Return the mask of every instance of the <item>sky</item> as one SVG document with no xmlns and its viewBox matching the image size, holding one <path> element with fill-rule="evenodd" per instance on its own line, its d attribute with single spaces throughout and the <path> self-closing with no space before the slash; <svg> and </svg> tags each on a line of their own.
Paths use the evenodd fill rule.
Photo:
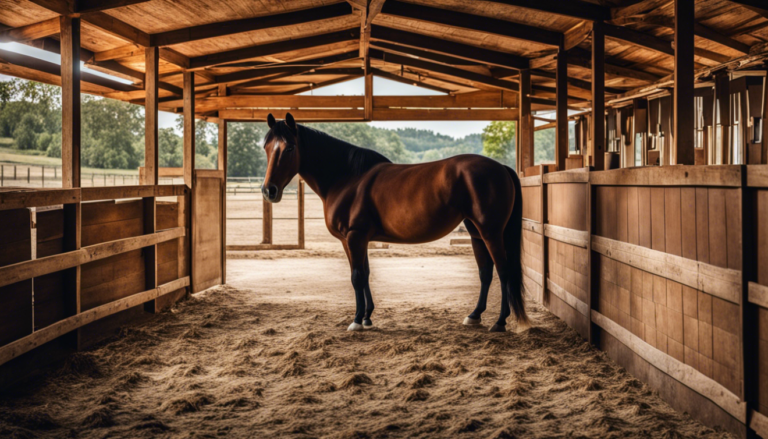
<svg viewBox="0 0 768 439">
<path fill-rule="evenodd" d="M 390 129 L 409 127 L 430 130 L 456 138 L 460 138 L 473 133 L 481 133 L 484 127 L 488 125 L 489 121 L 388 121 L 386 122 L 369 122 L 373 126 Z M 442 95 L 442 93 L 377 77 L 374 77 L 374 95 Z M 364 95 L 364 81 L 362 77 L 354 80 L 317 89 L 303 94 L 324 95 L 328 96 L 337 95 Z M 60 65 L 60 55 L 17 43 L 0 43 L 0 49 L 20 53 L 55 63 Z M 159 115 L 159 124 L 161 128 L 171 127 L 175 128 L 176 114 L 161 111 Z M 85 64 L 81 62 L 82 71 L 109 78 L 120 82 L 131 83 L 128 81 L 93 70 L 87 68 Z M 0 80 L 10 80 L 8 76 L 0 75 Z"/>
</svg>

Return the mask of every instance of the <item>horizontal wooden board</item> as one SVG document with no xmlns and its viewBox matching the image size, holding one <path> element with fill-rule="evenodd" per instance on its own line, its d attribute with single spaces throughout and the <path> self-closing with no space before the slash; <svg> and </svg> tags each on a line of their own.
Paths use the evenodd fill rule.
<svg viewBox="0 0 768 439">
<path fill-rule="evenodd" d="M 619 186 L 623 185 L 636 186 L 689 186 L 738 187 L 742 186 L 742 167 L 737 165 L 700 166 L 676 165 L 672 166 L 656 166 L 637 168 L 627 168 L 604 171 L 589 172 L 589 182 L 594 185 L 604 185 Z"/>
</svg>

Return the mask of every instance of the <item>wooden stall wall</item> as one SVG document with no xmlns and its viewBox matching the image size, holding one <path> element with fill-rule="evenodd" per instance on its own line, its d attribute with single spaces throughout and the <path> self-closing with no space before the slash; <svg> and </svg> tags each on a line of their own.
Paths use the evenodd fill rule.
<svg viewBox="0 0 768 439">
<path fill-rule="evenodd" d="M 542 183 L 541 174 L 528 177 L 521 178 L 523 205 L 522 251 L 521 255 L 524 274 L 523 278 L 525 287 L 528 293 L 537 301 L 543 301 L 543 291 L 542 287 L 544 268 L 543 248 L 544 250 L 542 218 Z"/>
<path fill-rule="evenodd" d="M 768 173 L 767 166 L 748 166 L 748 184 L 750 192 L 748 199 L 751 204 L 748 212 L 754 216 L 749 230 L 754 238 L 752 244 L 755 251 L 754 266 L 749 267 L 752 274 L 748 287 L 748 310 L 745 321 L 755 325 L 756 329 L 750 332 L 753 337 L 748 337 L 747 352 L 756 352 L 748 364 L 757 363 L 756 367 L 746 368 L 748 376 L 752 375 L 757 382 L 757 386 L 747 388 L 748 393 L 751 389 L 753 394 L 747 395 L 754 398 L 754 410 L 751 414 L 751 420 L 750 425 L 756 430 L 768 433 Z"/>
<path fill-rule="evenodd" d="M 193 208 L 195 221 L 193 225 L 193 235 L 195 242 L 193 254 L 193 268 L 192 272 L 193 292 L 198 292 L 222 283 L 223 268 L 222 259 L 224 255 L 222 254 L 223 230 L 220 226 L 224 219 L 225 182 L 224 177 L 224 171 L 195 170 L 195 188 Z"/>
<path fill-rule="evenodd" d="M 6 344 L 30 334 L 33 328 L 32 307 L 32 280 L 30 279 L 5 286 L 0 288 L 0 301 L 3 305 L 0 309 L 0 345 Z M 30 213 L 29 209 L 13 209 L 0 212 L 0 239 L 0 248 L 4 249 L 0 254 L 0 267 L 32 259 L 31 254 Z"/>
</svg>

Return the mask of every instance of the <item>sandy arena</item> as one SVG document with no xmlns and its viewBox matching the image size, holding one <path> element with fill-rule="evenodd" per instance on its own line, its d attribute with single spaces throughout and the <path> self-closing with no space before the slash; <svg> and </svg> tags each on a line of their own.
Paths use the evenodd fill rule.
<svg viewBox="0 0 768 439">
<path fill-rule="evenodd" d="M 199 293 L 148 323 L 124 328 L 108 342 L 74 356 L 62 367 L 36 383 L 24 385 L 0 397 L 0 437 L 282 437 L 394 438 L 477 437 L 510 438 L 592 437 L 727 438 L 728 434 L 711 430 L 672 409 L 642 383 L 627 374 L 541 306 L 527 302 L 534 327 L 520 332 L 510 320 L 510 332 L 498 334 L 486 332 L 499 313 L 499 286 L 494 281 L 483 328 L 469 328 L 460 324 L 476 303 L 480 285 L 470 248 L 448 246 L 447 238 L 431 245 L 371 250 L 371 285 L 377 308 L 372 318 L 376 328 L 359 334 L 346 332 L 355 310 L 348 265 L 339 244 L 325 232 L 322 220 L 307 220 L 307 250 L 234 255 L 228 263 L 228 285 Z M 259 220 L 228 221 L 229 242 L 256 243 L 262 227 Z M 230 198 L 229 217 L 252 215 L 260 200 L 235 202 Z M 279 221 L 275 242 L 289 242 L 296 232 L 283 225 L 294 221 Z M 295 214 L 295 201 L 276 207 L 275 216 Z M 319 207 L 308 201 L 307 217 L 320 216 Z"/>
</svg>

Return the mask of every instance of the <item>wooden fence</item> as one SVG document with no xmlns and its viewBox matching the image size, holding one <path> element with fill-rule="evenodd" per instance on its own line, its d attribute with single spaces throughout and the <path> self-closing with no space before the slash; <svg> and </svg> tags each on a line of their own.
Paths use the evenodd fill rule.
<svg viewBox="0 0 768 439">
<path fill-rule="evenodd" d="M 1 386 L 25 374 L 18 372 L 31 362 L 39 368 L 40 364 L 28 357 L 39 347 L 67 352 L 93 342 L 105 333 L 104 327 L 135 319 L 146 311 L 155 312 L 168 306 L 186 294 L 191 283 L 189 225 L 190 190 L 184 185 L 162 185 L 40 190 L 9 189 L 0 193 L 0 248 L 0 344 Z M 168 201 L 159 201 L 158 197 L 173 197 Z"/>
<path fill-rule="evenodd" d="M 768 171 L 765 166 L 726 165 L 722 166 L 669 166 L 589 172 L 586 168 L 552 174 L 541 168 L 540 174 L 521 179 L 524 201 L 523 256 L 524 282 L 529 294 L 638 378 L 655 388 L 668 403 L 709 425 L 721 427 L 743 438 L 752 430 L 768 438 L 768 220 Z"/>
</svg>

